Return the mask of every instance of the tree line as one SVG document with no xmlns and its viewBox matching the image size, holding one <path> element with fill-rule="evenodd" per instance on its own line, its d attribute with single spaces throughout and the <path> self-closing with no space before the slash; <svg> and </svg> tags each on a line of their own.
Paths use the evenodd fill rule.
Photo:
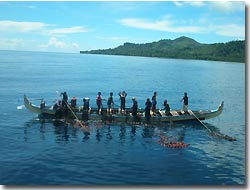
<svg viewBox="0 0 250 190">
<path fill-rule="evenodd" d="M 85 51 L 80 51 L 80 53 L 87 54 L 94 54 L 117 55 L 134 56 L 157 57 L 168 58 L 185 59 L 208 60 L 218 61 L 237 62 L 245 63 L 245 40 L 229 41 L 231 42 L 223 43 L 203 44 L 196 41 L 190 38 L 186 37 L 181 37 L 174 40 L 164 39 L 156 42 L 141 44 L 129 43 L 127 42 L 115 48 L 104 49 Z"/>
</svg>

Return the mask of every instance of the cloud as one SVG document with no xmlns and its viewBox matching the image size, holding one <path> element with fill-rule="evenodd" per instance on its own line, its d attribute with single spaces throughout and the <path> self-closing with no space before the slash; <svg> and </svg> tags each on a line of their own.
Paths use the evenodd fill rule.
<svg viewBox="0 0 250 190">
<path fill-rule="evenodd" d="M 174 32 L 183 33 L 203 33 L 204 28 L 203 28 L 199 26 L 173 26 L 173 24 L 171 21 L 164 19 L 166 20 L 161 20 L 151 21 L 144 19 L 130 18 L 127 18 L 119 20 L 120 24 L 122 24 L 122 25 L 135 28 L 153 30 L 160 31 L 171 32 L 176 33 Z"/>
<path fill-rule="evenodd" d="M 27 41 L 23 40 L 25 39 L 19 38 L 14 38 L 12 39 L 0 39 L 0 45 L 1 49 L 14 49 L 12 50 L 22 47 L 26 46 L 24 45 L 27 44 Z"/>
<path fill-rule="evenodd" d="M 51 37 L 46 44 L 43 44 L 39 45 L 40 42 L 36 40 L 29 40 L 21 38 L 0 38 L 0 45 L 1 49 L 12 50 L 27 50 L 32 51 L 32 50 L 51 51 L 65 51 L 74 52 L 79 49 L 79 44 L 72 42 L 68 42 L 61 40 L 56 39 L 58 38 L 52 37 Z"/>
<path fill-rule="evenodd" d="M 83 27 L 79 26 L 73 26 L 75 27 L 64 28 L 60 28 L 48 30 L 47 33 L 50 35 L 61 35 L 70 34 L 81 33 L 88 32 L 89 30 Z"/>
<path fill-rule="evenodd" d="M 109 37 L 100 36 L 96 36 L 95 38 L 101 40 L 107 41 L 118 42 L 122 42 L 127 41 L 130 39 L 126 37 L 113 36 Z"/>
<path fill-rule="evenodd" d="M 209 2 L 209 8 L 213 10 L 216 10 L 217 12 L 224 13 L 230 13 L 238 11 L 245 11 L 245 5 L 244 1 L 240 2 L 234 1 L 213 1 Z"/>
<path fill-rule="evenodd" d="M 216 34 L 229 37 L 242 38 L 240 39 L 245 38 L 245 26 L 243 26 L 235 24 L 229 24 L 225 25 L 211 26 L 209 28 L 214 31 L 215 31 Z"/>
<path fill-rule="evenodd" d="M 72 51 L 79 48 L 79 43 L 69 42 L 61 39 L 63 37 L 78 33 L 88 32 L 89 30 L 81 26 L 74 26 L 70 27 L 62 28 L 55 27 L 56 25 L 49 24 L 41 22 L 27 22 L 23 21 L 23 22 L 7 20 L 0 20 L 0 34 L 2 37 L 5 36 L 5 38 L 0 39 L 0 45 L 1 49 L 26 49 L 30 50 L 32 48 L 38 48 L 42 50 L 49 50 L 47 49 L 60 50 Z M 37 44 L 40 38 L 40 37 L 44 38 L 44 36 L 49 37 L 47 44 L 46 42 L 40 45 Z M 30 37 L 28 36 L 36 34 L 34 40 L 26 40 Z M 21 37 L 12 38 L 13 34 Z M 61 38 L 56 38 L 60 36 Z"/>
<path fill-rule="evenodd" d="M 38 6 L 30 5 L 26 5 L 28 6 L 23 6 L 29 9 L 36 9 L 37 7 Z"/>
<path fill-rule="evenodd" d="M 244 11 L 245 9 L 245 5 L 244 1 L 206 1 L 174 1 L 173 3 L 178 7 L 186 6 L 190 6 L 199 8 L 205 6 L 206 6 L 210 9 L 214 11 L 214 10 L 221 13 L 230 13 L 238 11 Z"/>
<path fill-rule="evenodd" d="M 200 23 L 199 27 L 191 24 L 187 25 L 184 25 L 186 24 L 181 25 L 182 21 L 174 21 L 174 19 L 168 16 L 165 16 L 163 20 L 150 21 L 145 19 L 129 18 L 127 18 L 119 20 L 120 24 L 129 27 L 141 29 L 167 32 L 176 33 L 181 33 L 206 34 L 213 33 L 219 35 L 228 37 L 241 38 L 245 38 L 245 26 L 243 25 L 235 24 L 231 23 L 227 24 L 220 24 L 216 25 L 212 24 L 209 25 L 207 20 L 201 20 L 189 22 L 190 23 Z M 175 26 L 175 23 L 178 23 L 178 26 Z"/>
<path fill-rule="evenodd" d="M 46 27 L 50 25 L 40 22 L 20 22 L 7 20 L 3 20 L 1 21 L 0 22 L 0 31 L 7 32 L 14 32 L 25 33 L 30 32 L 43 30 Z"/>
<path fill-rule="evenodd" d="M 186 5 L 188 5 L 196 7 L 201 7 L 206 5 L 207 4 L 203 1 L 176 1 L 172 2 L 177 6 L 180 7 Z"/>
<path fill-rule="evenodd" d="M 61 41 L 59 40 L 55 37 L 51 37 L 48 42 L 47 44 L 40 45 L 40 48 L 46 48 L 44 49 L 51 47 L 57 48 L 60 49 L 71 49 L 69 50 L 79 48 L 79 44 L 70 42 L 66 42 L 61 40 Z"/>
<path fill-rule="evenodd" d="M 0 32 L 17 33 L 24 33 L 35 32 L 40 34 L 53 36 L 58 35 L 62 35 L 79 33 L 88 32 L 89 30 L 81 26 L 76 26 L 65 28 L 51 28 L 55 26 L 55 25 L 45 23 L 41 22 L 22 22 L 7 20 L 3 20 L 1 21 L 0 22 Z"/>
</svg>

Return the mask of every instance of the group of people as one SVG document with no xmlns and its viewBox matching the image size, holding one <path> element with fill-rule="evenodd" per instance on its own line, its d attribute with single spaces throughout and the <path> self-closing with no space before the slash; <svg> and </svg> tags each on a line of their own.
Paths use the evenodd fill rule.
<svg viewBox="0 0 250 190">
<path fill-rule="evenodd" d="M 107 100 L 107 113 L 112 113 L 112 109 L 115 104 L 113 100 L 113 92 L 110 92 L 110 95 Z M 120 107 L 121 111 L 125 111 L 125 106 L 127 93 L 124 90 L 123 92 L 119 92 L 120 100 L 121 104 Z M 96 97 L 96 103 L 99 114 L 100 113 L 102 108 L 103 108 L 103 106 L 102 101 L 107 99 L 103 99 L 101 95 L 101 91 L 100 93 L 99 91 Z"/>
<path fill-rule="evenodd" d="M 98 92 L 96 98 L 96 106 L 97 104 L 98 113 L 100 113 L 103 108 L 103 100 L 107 101 L 107 113 L 112 113 L 112 109 L 115 104 L 113 98 L 113 92 L 110 92 L 110 94 L 107 100 L 102 98 L 101 93 L 102 92 Z M 156 114 L 157 96 L 157 92 L 154 92 L 152 98 L 147 98 L 145 105 L 145 116 L 147 120 L 149 120 L 151 116 L 151 112 L 154 116 Z M 73 97 L 70 102 L 70 104 L 68 102 L 68 97 L 67 92 L 63 92 L 62 94 L 61 92 L 62 100 L 61 102 L 60 100 L 54 105 L 53 109 L 57 110 L 57 109 L 61 107 L 66 108 L 70 105 L 70 107 L 74 109 L 77 105 L 77 101 L 76 97 Z M 118 93 L 120 100 L 120 110 L 122 113 L 125 112 L 126 106 L 126 101 L 127 93 L 124 91 Z M 183 106 L 182 110 L 186 113 L 188 112 L 188 99 L 187 92 L 185 92 L 183 98 L 179 101 L 183 101 Z M 135 97 L 133 97 L 132 100 L 133 105 L 131 106 L 133 116 L 137 116 L 138 104 L 138 103 Z M 90 109 L 89 98 L 83 98 L 83 111 L 84 111 L 88 112 Z M 170 109 L 167 99 L 165 99 L 163 104 L 166 116 L 171 116 Z"/>
</svg>

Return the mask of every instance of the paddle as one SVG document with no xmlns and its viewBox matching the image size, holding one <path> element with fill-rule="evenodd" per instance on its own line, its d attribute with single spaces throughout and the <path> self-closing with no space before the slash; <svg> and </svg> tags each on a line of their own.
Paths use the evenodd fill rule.
<svg viewBox="0 0 250 190">
<path fill-rule="evenodd" d="M 191 113 L 204 127 L 211 133 L 213 132 L 199 119 L 195 114 L 194 114 L 192 110 L 188 110 L 190 114 Z"/>
<path fill-rule="evenodd" d="M 67 102 L 65 102 L 66 105 L 71 112 L 74 116 L 76 119 L 76 120 L 81 126 L 85 131 L 89 131 L 88 130 L 82 123 L 78 118 L 71 108 Z"/>
<path fill-rule="evenodd" d="M 236 139 L 227 135 L 223 135 L 223 134 L 216 133 L 209 129 L 198 117 L 194 114 L 192 110 L 188 110 L 188 112 L 192 114 L 209 132 L 209 135 L 213 136 L 217 136 L 218 138 L 222 138 L 229 141 L 236 141 Z"/>
</svg>

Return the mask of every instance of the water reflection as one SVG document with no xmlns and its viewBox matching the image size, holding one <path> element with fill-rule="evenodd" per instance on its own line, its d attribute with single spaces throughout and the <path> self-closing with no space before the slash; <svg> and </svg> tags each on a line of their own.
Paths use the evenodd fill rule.
<svg viewBox="0 0 250 190">
<path fill-rule="evenodd" d="M 119 134 L 120 140 L 124 140 L 126 136 L 126 126 L 122 125 L 121 127 L 120 125 L 120 133 Z"/>
<path fill-rule="evenodd" d="M 131 136 L 135 136 L 136 134 L 136 126 L 131 126 Z"/>
<path fill-rule="evenodd" d="M 112 135 L 111 130 L 111 126 L 109 126 L 107 128 L 107 132 L 106 137 L 109 141 L 110 140 L 113 138 Z"/>
<path fill-rule="evenodd" d="M 70 137 L 68 133 L 69 133 L 68 126 L 64 126 L 66 125 L 62 126 L 56 126 L 55 129 L 54 133 L 56 138 L 57 143 L 58 142 L 62 141 L 63 142 L 67 142 L 69 141 L 69 137 Z"/>
<path fill-rule="evenodd" d="M 155 132 L 155 128 L 153 127 L 144 126 L 143 128 L 142 135 L 143 138 L 152 138 L 154 136 Z"/>
<path fill-rule="evenodd" d="M 89 139 L 90 137 L 89 138 L 90 133 L 88 132 L 84 132 L 84 137 L 82 138 L 82 142 L 83 142 Z"/>
<path fill-rule="evenodd" d="M 136 134 L 137 126 L 131 126 L 131 133 L 130 137 L 131 141 L 135 141 L 136 137 Z"/>
<path fill-rule="evenodd" d="M 114 139 L 125 143 L 125 140 L 134 141 L 138 138 L 142 137 L 144 139 L 153 140 L 159 138 L 163 136 L 168 137 L 173 137 L 175 141 L 184 141 L 186 136 L 186 132 L 187 128 L 191 129 L 200 130 L 207 132 L 205 128 L 198 123 L 194 122 L 176 123 L 173 125 L 167 124 L 160 126 L 131 125 L 116 125 L 112 124 L 107 125 L 102 123 L 88 123 L 86 127 L 90 130 L 88 131 L 84 130 L 80 127 L 75 125 L 71 122 L 66 121 L 62 120 L 44 119 L 35 118 L 25 123 L 24 128 L 24 141 L 27 141 L 35 136 L 44 141 L 47 140 L 45 136 L 49 136 L 51 140 L 51 134 L 54 134 L 54 140 L 59 143 L 62 142 L 69 143 L 67 142 L 78 141 L 78 138 L 80 138 L 82 142 L 86 142 L 92 139 L 96 139 L 98 143 L 104 140 L 107 142 L 112 140 L 118 136 L 118 139 Z M 209 128 L 214 131 L 219 131 L 219 129 L 214 126 L 210 124 L 206 123 Z M 37 127 L 39 132 L 37 134 Z"/>
<path fill-rule="evenodd" d="M 43 140 L 47 140 L 45 135 L 50 136 L 50 134 L 54 134 L 55 140 L 57 142 L 66 142 L 66 143 L 71 139 L 72 141 L 78 137 L 78 132 L 77 134 L 78 129 L 69 125 L 67 122 L 64 122 L 60 120 L 56 120 L 42 119 L 34 118 L 24 124 L 24 140 L 27 141 L 30 139 L 32 139 L 37 135 L 39 135 L 40 139 Z M 36 133 L 37 128 L 39 128 L 39 134 Z"/>
<path fill-rule="evenodd" d="M 96 129 L 96 138 L 99 143 L 101 140 L 102 135 L 100 131 L 100 129 Z"/>
</svg>

